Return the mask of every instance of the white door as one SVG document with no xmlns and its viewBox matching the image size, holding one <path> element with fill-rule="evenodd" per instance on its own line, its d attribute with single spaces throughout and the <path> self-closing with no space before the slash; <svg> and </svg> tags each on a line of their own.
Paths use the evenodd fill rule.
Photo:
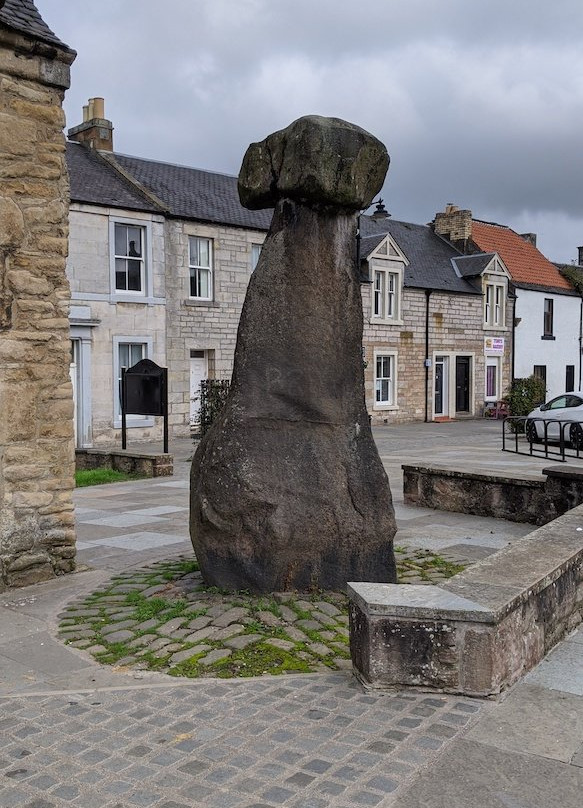
<svg viewBox="0 0 583 808">
<path fill-rule="evenodd" d="M 448 394 L 449 388 L 448 357 L 444 356 L 435 356 L 435 374 L 434 397 L 434 417 L 449 416 L 449 398 Z"/>
<path fill-rule="evenodd" d="M 200 384 L 202 380 L 207 378 L 208 374 L 206 350 L 190 350 L 190 425 L 193 426 L 200 422 Z"/>
</svg>

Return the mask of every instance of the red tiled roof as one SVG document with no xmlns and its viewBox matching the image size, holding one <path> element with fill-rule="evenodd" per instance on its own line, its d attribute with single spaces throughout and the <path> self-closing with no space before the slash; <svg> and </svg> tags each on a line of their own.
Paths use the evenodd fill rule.
<svg viewBox="0 0 583 808">
<path fill-rule="evenodd" d="M 509 271 L 513 280 L 518 284 L 522 283 L 568 290 L 572 291 L 572 287 L 553 264 L 535 247 L 514 231 L 505 226 L 472 220 L 472 241 L 484 252 L 497 252 Z"/>
</svg>

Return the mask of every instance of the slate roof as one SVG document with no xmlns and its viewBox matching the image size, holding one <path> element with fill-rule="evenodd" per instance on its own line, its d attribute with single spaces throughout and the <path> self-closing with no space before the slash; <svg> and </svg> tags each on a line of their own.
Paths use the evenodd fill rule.
<svg viewBox="0 0 583 808">
<path fill-rule="evenodd" d="M 366 258 L 379 244 L 388 232 L 409 261 L 409 265 L 404 268 L 404 285 L 408 287 L 437 290 L 451 293 L 476 295 L 482 293 L 472 283 L 456 274 L 451 260 L 460 256 L 460 252 L 448 242 L 436 235 L 428 225 L 420 225 L 389 219 L 375 220 L 367 216 L 361 216 L 361 257 Z"/>
<path fill-rule="evenodd" d="M 566 279 L 561 275 L 556 266 L 543 256 L 541 252 L 533 245 L 507 226 L 472 219 L 472 241 L 482 251 L 494 252 L 498 253 L 510 273 L 514 285 L 518 287 L 537 290 L 541 289 L 563 294 L 575 294 L 574 290 Z"/>
<path fill-rule="evenodd" d="M 479 254 L 468 256 L 462 256 L 452 259 L 455 266 L 462 277 L 471 278 L 478 277 L 488 266 L 495 256 L 495 253 L 479 253 Z"/>
<path fill-rule="evenodd" d="M 58 46 L 67 50 L 72 50 L 55 35 L 41 17 L 32 0 L 5 0 L 4 5 L 0 0 L 0 23 L 7 27 L 26 35 L 32 38 Z"/>
<path fill-rule="evenodd" d="M 150 212 L 163 212 L 130 182 L 118 174 L 99 154 L 77 143 L 69 142 L 66 145 L 66 158 L 70 181 L 70 196 L 72 201 L 107 206 Z"/>
<path fill-rule="evenodd" d="M 245 208 L 239 202 L 236 177 L 157 161 L 141 159 L 115 153 L 114 158 L 124 170 L 131 174 L 137 181 L 150 190 L 163 202 L 172 216 L 176 217 L 263 230 L 268 230 L 271 221 L 273 210 L 250 211 Z"/>
</svg>

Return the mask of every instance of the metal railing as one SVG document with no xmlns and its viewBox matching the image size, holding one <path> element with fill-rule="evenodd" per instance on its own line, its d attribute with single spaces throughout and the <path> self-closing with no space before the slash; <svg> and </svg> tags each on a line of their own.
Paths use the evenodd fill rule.
<svg viewBox="0 0 583 808">
<path fill-rule="evenodd" d="M 560 462 L 565 462 L 570 458 L 579 458 L 583 456 L 583 421 L 572 420 L 566 421 L 557 421 L 538 418 L 512 416 L 504 419 L 502 426 L 502 450 L 524 455 L 539 457 Z M 543 436 L 538 435 L 540 430 Z"/>
</svg>

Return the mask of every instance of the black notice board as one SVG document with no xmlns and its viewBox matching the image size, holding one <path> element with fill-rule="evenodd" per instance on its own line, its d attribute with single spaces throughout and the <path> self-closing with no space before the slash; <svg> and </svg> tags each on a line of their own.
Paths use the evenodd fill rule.
<svg viewBox="0 0 583 808">
<path fill-rule="evenodd" d="M 122 448 L 126 450 L 126 414 L 158 416 L 164 416 L 164 452 L 168 454 L 168 411 L 167 368 L 162 368 L 149 359 L 142 359 L 129 369 L 122 369 L 121 392 L 122 414 Z"/>
</svg>

